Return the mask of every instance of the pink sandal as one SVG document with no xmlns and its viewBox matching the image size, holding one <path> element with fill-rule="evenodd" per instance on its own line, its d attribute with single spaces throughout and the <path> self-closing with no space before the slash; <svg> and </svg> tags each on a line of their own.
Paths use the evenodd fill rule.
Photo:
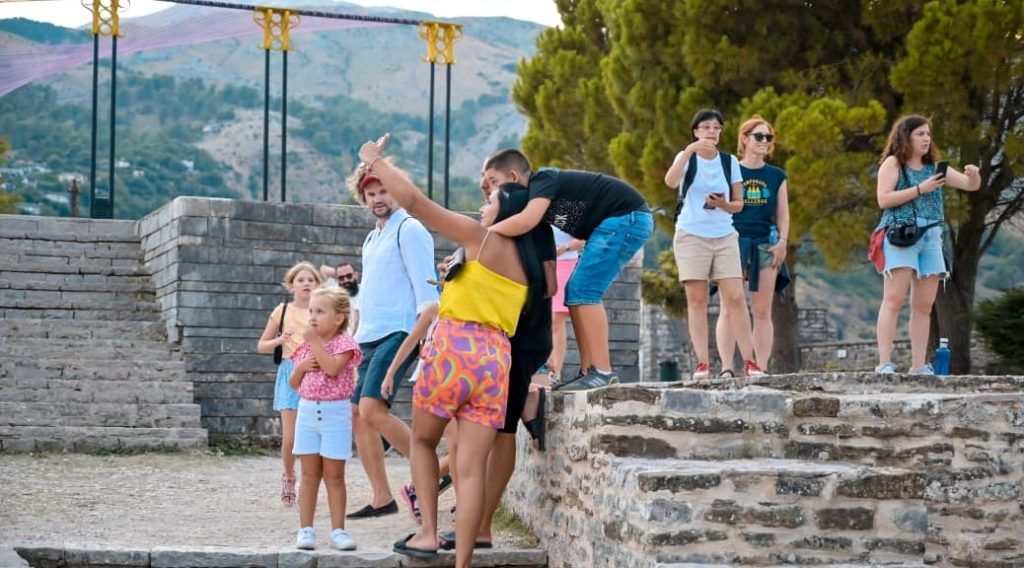
<svg viewBox="0 0 1024 568">
<path fill-rule="evenodd" d="M 282 474 L 281 479 L 282 484 L 280 497 L 282 505 L 286 507 L 293 507 L 296 503 L 297 497 L 295 489 L 296 477 Z"/>
</svg>

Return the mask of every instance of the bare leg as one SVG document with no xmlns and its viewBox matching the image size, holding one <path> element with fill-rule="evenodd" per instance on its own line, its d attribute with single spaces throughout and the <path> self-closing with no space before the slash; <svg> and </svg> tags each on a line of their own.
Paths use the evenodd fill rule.
<svg viewBox="0 0 1024 568">
<path fill-rule="evenodd" d="M 323 458 L 323 478 L 326 486 L 332 529 L 345 528 L 345 515 L 347 495 L 345 481 L 345 461 Z"/>
<path fill-rule="evenodd" d="M 496 430 L 470 421 L 459 419 L 459 434 L 461 449 L 456 462 L 456 468 L 459 472 L 459 483 L 456 488 L 456 499 L 458 506 L 456 514 L 456 568 L 467 568 L 471 566 L 473 550 L 484 510 L 484 504 L 487 481 L 487 461 L 496 436 Z"/>
<path fill-rule="evenodd" d="M 448 420 L 436 416 L 418 407 L 414 407 L 410 462 L 413 484 L 417 489 L 417 503 L 420 508 L 422 521 L 419 532 L 407 542 L 407 546 L 425 550 L 438 550 L 437 522 L 439 463 L 435 452 Z"/>
<path fill-rule="evenodd" d="M 912 279 L 911 284 L 911 305 L 910 328 L 912 359 L 911 370 L 915 370 L 923 366 L 926 361 L 926 353 L 930 330 L 930 317 L 938 289 L 939 281 L 939 276 L 931 276 L 921 279 Z"/>
<path fill-rule="evenodd" d="M 876 332 L 877 335 L 880 365 L 891 362 L 893 342 L 895 336 L 899 313 L 908 292 L 912 275 L 912 270 L 908 268 L 898 268 L 891 271 L 891 276 L 885 276 L 883 283 L 883 298 L 879 310 Z"/>
<path fill-rule="evenodd" d="M 573 307 L 569 307 L 570 313 L 570 317 L 573 327 L 574 335 L 580 359 L 580 371 L 585 373 L 588 368 L 594 365 L 591 354 L 586 351 L 588 345 L 587 334 L 591 331 L 584 327 L 584 322 L 578 319 L 578 313 Z"/>
<path fill-rule="evenodd" d="M 295 433 L 295 428 L 297 413 L 297 409 L 284 409 L 280 411 L 282 428 L 281 449 L 281 453 L 284 475 L 294 478 L 295 472 L 295 465 L 296 459 L 293 453 Z"/>
<path fill-rule="evenodd" d="M 360 399 L 359 407 L 353 411 L 354 421 L 353 419 L 356 446 L 359 458 L 371 485 L 373 496 L 371 505 L 376 508 L 383 507 L 392 501 L 392 495 L 385 468 L 383 447 L 380 440 L 380 435 L 362 415 L 362 404 L 367 399 Z"/>
<path fill-rule="evenodd" d="M 322 458 L 317 454 L 307 454 L 301 456 L 301 483 L 299 499 L 300 527 L 312 527 L 313 525 L 320 484 L 322 477 Z"/>
<path fill-rule="evenodd" d="M 494 441 L 487 464 L 485 498 L 482 518 L 478 532 L 475 538 L 477 542 L 492 542 L 492 523 L 493 517 L 498 508 L 502 496 L 513 473 L 516 461 L 516 438 L 514 434 L 498 433 Z"/>
<path fill-rule="evenodd" d="M 778 269 L 770 268 L 761 269 L 759 279 L 759 290 L 751 293 L 751 309 L 753 317 L 753 340 L 754 350 L 758 363 L 763 370 L 767 371 L 772 351 L 774 335 L 774 327 L 772 319 L 772 306 Z"/>
<path fill-rule="evenodd" d="M 411 429 L 400 419 L 390 414 L 387 404 L 382 400 L 365 397 L 360 399 L 359 410 L 364 421 L 368 421 L 371 427 L 381 435 L 404 456 L 409 457 Z"/>
<path fill-rule="evenodd" d="M 574 329 L 577 333 L 577 340 L 581 353 L 581 359 L 585 359 L 589 365 L 603 371 L 612 371 L 608 342 L 609 333 L 607 315 L 603 304 L 583 304 L 569 307 Z M 581 329 L 585 330 L 581 343 L 578 333 Z"/>
<path fill-rule="evenodd" d="M 704 280 L 691 280 L 683 283 L 687 302 L 687 322 L 691 341 L 699 363 L 709 363 L 708 330 L 707 321 L 708 283 Z"/>
<path fill-rule="evenodd" d="M 569 316 L 567 313 L 553 312 L 552 333 L 552 351 L 548 361 L 549 367 L 556 377 L 561 377 L 568 342 L 566 326 Z"/>
<path fill-rule="evenodd" d="M 729 324 L 734 336 L 741 355 L 745 361 L 753 361 L 755 357 L 752 342 L 752 330 L 749 313 L 745 299 L 742 278 L 725 278 L 718 281 L 719 291 L 723 305 L 726 305 L 729 316 Z"/>
<path fill-rule="evenodd" d="M 716 346 L 719 354 L 722 370 L 732 369 L 734 361 L 735 347 L 736 341 L 729 323 L 728 305 L 723 301 L 720 306 L 720 311 L 716 323 Z"/>
</svg>

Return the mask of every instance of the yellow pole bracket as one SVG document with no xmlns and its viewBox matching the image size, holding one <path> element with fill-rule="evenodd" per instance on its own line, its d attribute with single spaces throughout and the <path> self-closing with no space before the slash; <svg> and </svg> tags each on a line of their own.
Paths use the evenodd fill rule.
<svg viewBox="0 0 1024 568">
<path fill-rule="evenodd" d="M 114 36 L 121 37 L 119 26 L 119 9 L 124 2 L 121 0 L 82 0 L 82 6 L 91 12 L 93 18 L 91 32 L 92 35 L 108 36 Z"/>
<path fill-rule="evenodd" d="M 418 30 L 421 38 L 427 42 L 428 53 L 425 61 L 450 65 L 456 63 L 454 55 L 454 43 L 463 37 L 463 26 L 459 24 L 429 21 L 420 22 Z"/>
<path fill-rule="evenodd" d="M 290 30 L 298 26 L 300 22 L 300 15 L 289 10 L 277 8 L 263 7 L 257 7 L 254 12 L 254 22 L 263 29 L 264 35 L 262 48 L 266 50 L 281 51 L 291 51 Z"/>
</svg>

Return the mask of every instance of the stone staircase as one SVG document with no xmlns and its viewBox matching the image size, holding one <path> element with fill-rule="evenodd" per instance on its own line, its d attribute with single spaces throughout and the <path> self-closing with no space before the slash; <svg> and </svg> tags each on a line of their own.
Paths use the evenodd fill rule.
<svg viewBox="0 0 1024 568">
<path fill-rule="evenodd" d="M 0 451 L 68 450 L 81 451 L 136 451 L 157 449 L 206 447 L 207 433 L 200 425 L 200 408 L 193 401 L 193 387 L 178 349 L 167 342 L 151 277 L 140 264 L 141 249 L 134 222 L 44 218 L 0 215 Z"/>
<path fill-rule="evenodd" d="M 750 565 L 809 564 L 862 564 L 1011 566 L 1024 564 L 1024 377 L 964 377 L 927 379 L 839 373 L 767 377 L 748 384 L 739 381 L 626 385 L 585 393 L 555 393 L 549 404 L 548 452 L 534 452 L 521 442 L 518 469 L 510 485 L 509 502 L 547 546 L 551 566 L 617 566 L 662 567 L 693 564 Z"/>
</svg>

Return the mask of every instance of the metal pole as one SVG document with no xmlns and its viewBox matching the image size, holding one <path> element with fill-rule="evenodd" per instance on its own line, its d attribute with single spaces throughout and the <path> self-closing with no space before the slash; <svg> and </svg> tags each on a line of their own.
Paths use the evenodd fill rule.
<svg viewBox="0 0 1024 568">
<path fill-rule="evenodd" d="M 281 203 L 286 202 L 286 160 L 287 102 L 287 74 L 288 50 L 282 51 L 283 71 L 282 94 L 281 140 Z"/>
<path fill-rule="evenodd" d="M 434 119 L 435 97 L 435 65 L 434 61 L 430 61 L 430 76 L 428 126 L 428 174 L 427 178 L 428 198 L 433 200 L 433 175 L 434 161 L 433 157 L 434 141 Z"/>
<path fill-rule="evenodd" d="M 264 117 L 264 136 L 263 159 L 263 200 L 268 202 L 269 196 L 269 191 L 268 187 L 269 181 L 269 130 L 270 80 L 270 50 L 265 48 L 265 94 Z"/>
<path fill-rule="evenodd" d="M 115 163 L 116 159 L 115 152 L 116 99 L 117 35 L 113 33 L 112 38 L 111 88 L 110 125 L 109 187 L 108 200 L 109 213 L 109 218 L 114 218 L 115 176 Z"/>
<path fill-rule="evenodd" d="M 98 103 L 98 66 L 99 44 L 99 35 L 95 33 L 94 40 L 93 75 L 92 98 L 92 120 L 91 143 L 90 195 L 90 217 L 95 218 L 96 212 L 95 202 L 96 198 L 96 172 L 97 150 L 97 125 Z"/>
<path fill-rule="evenodd" d="M 446 85 L 446 99 L 445 130 L 445 159 L 444 182 L 444 207 L 449 208 L 449 198 L 450 144 L 451 101 L 451 72 L 452 64 L 447 62 Z"/>
</svg>

